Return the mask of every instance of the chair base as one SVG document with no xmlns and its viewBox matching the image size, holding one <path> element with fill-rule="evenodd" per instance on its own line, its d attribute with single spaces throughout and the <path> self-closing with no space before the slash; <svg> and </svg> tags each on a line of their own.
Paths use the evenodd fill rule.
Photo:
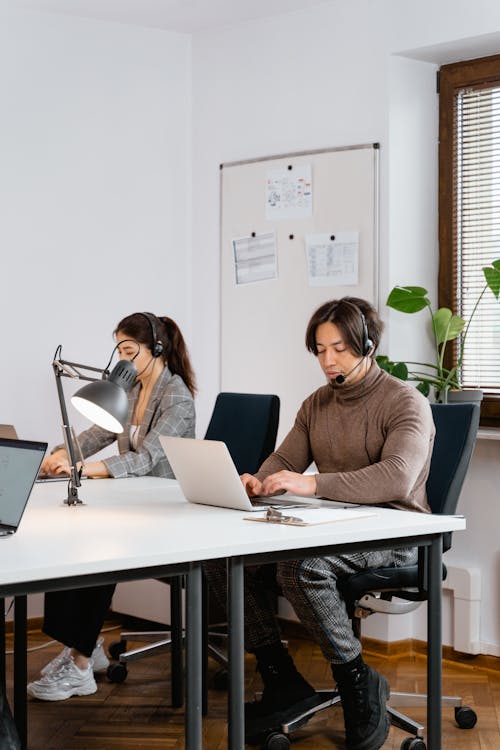
<svg viewBox="0 0 500 750">
<path fill-rule="evenodd" d="M 285 734 L 290 734 L 305 724 L 317 713 L 333 706 L 339 705 L 341 701 L 339 693 L 335 691 L 320 690 L 316 692 L 324 697 L 324 701 L 294 718 L 293 720 L 281 726 L 281 731 Z"/>
<path fill-rule="evenodd" d="M 172 643 L 172 639 L 170 631 L 147 631 L 143 632 L 121 632 L 119 644 L 120 649 L 126 649 L 126 645 L 128 641 L 149 643 L 150 645 L 128 650 L 123 650 L 118 656 L 120 663 L 126 663 L 144 658 L 157 653 L 163 653 L 170 649 Z"/>
<path fill-rule="evenodd" d="M 209 655 L 213 657 L 222 667 L 227 669 L 228 663 L 227 650 L 224 650 L 217 645 L 217 640 L 227 644 L 228 636 L 227 632 L 215 631 L 208 631 L 208 641 L 207 646 Z M 288 646 L 288 641 L 282 639 L 281 642 L 286 649 Z"/>
<path fill-rule="evenodd" d="M 113 646 L 116 651 L 112 656 L 116 656 L 121 663 L 125 663 L 143 658 L 156 653 L 161 653 L 169 650 L 172 643 L 171 631 L 142 631 L 140 632 L 124 632 L 120 633 L 120 640 L 116 642 Z M 215 643 L 208 641 L 208 653 L 222 666 L 227 668 L 228 662 L 226 652 L 218 647 Z M 150 645 L 137 648 L 136 649 L 126 650 L 126 645 L 128 641 L 149 643 Z M 219 636 L 227 640 L 227 634 L 210 633 L 209 636 Z"/>
<path fill-rule="evenodd" d="M 427 705 L 427 696 L 423 694 L 417 694 L 403 693 L 391 691 L 390 697 L 387 706 L 387 711 L 392 725 L 396 726 L 414 737 L 423 741 L 425 726 L 396 710 L 393 706 L 411 706 L 415 707 Z M 282 724 L 280 729 L 283 734 L 287 735 L 292 733 L 311 719 L 316 713 L 340 704 L 342 699 L 337 691 L 325 690 L 320 690 L 316 692 L 324 697 L 324 701 L 301 714 L 295 717 L 292 721 Z M 455 719 L 460 728 L 471 728 L 475 725 L 477 718 L 475 712 L 467 706 L 463 706 L 460 696 L 442 696 L 442 707 L 455 707 Z M 256 694 L 257 697 L 262 694 Z"/>
</svg>

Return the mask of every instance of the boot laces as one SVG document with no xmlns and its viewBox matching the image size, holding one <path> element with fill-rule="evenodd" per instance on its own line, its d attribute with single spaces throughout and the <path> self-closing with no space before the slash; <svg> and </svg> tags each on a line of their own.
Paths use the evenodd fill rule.
<svg viewBox="0 0 500 750">
<path fill-rule="evenodd" d="M 352 682 L 348 681 L 343 687 L 342 693 L 344 694 L 344 709 L 353 720 L 360 721 L 367 720 L 369 715 L 369 703 L 366 685 L 364 679 L 365 676 L 364 671 L 359 670 L 352 674 Z"/>
</svg>

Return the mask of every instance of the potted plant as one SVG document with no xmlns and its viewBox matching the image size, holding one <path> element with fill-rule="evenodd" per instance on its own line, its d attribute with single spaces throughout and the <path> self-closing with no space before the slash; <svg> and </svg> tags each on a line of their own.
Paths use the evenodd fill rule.
<svg viewBox="0 0 500 750">
<path fill-rule="evenodd" d="M 500 258 L 482 269 L 485 280 L 485 284 L 474 306 L 468 321 L 452 313 L 449 308 L 441 308 L 433 312 L 427 289 L 415 286 L 397 286 L 392 289 L 386 302 L 389 307 L 404 313 L 415 313 L 427 308 L 429 313 L 435 352 L 435 363 L 407 362 L 396 362 L 383 355 L 376 357 L 379 366 L 400 379 L 418 382 L 417 389 L 427 397 L 433 388 L 436 401 L 447 403 L 449 390 L 461 390 L 461 368 L 466 340 L 470 325 L 480 302 L 488 288 L 498 301 L 500 293 Z M 461 336 L 458 346 L 456 360 L 450 370 L 444 366 L 447 343 Z"/>
</svg>

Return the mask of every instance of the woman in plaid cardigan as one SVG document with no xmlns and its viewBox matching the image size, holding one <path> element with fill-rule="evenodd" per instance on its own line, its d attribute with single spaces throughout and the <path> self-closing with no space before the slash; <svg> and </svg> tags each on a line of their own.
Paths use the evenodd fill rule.
<svg viewBox="0 0 500 750">
<path fill-rule="evenodd" d="M 81 433 L 77 439 L 84 459 L 117 441 L 118 454 L 97 461 L 83 462 L 82 474 L 89 477 L 126 477 L 150 475 L 173 478 L 174 475 L 159 441 L 159 435 L 195 437 L 195 379 L 188 352 L 181 331 L 171 318 L 155 316 L 151 313 L 133 313 L 118 323 L 115 332 L 120 359 L 133 359 L 138 371 L 136 384 L 128 395 L 128 423 L 123 433 L 117 435 L 95 425 Z M 115 584 L 103 586 L 49 593 L 45 597 L 45 612 L 43 632 L 66 645 L 61 653 L 43 668 L 41 678 L 28 685 L 28 694 L 42 700 L 60 700 L 76 695 L 87 695 L 97 691 L 93 672 L 105 669 L 109 663 L 102 648 L 102 639 L 95 645 L 111 602 Z M 43 462 L 41 469 L 48 474 L 69 474 L 68 456 L 63 446 L 57 446 Z"/>
</svg>

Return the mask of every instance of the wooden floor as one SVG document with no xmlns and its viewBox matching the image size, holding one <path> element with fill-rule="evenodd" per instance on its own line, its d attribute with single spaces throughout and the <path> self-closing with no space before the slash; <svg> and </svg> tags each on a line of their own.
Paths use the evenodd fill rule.
<svg viewBox="0 0 500 750">
<path fill-rule="evenodd" d="M 180 750 L 184 747 L 183 730 L 183 709 L 173 710 L 169 704 L 169 654 L 130 664 L 127 681 L 121 684 L 110 684 L 105 676 L 98 676 L 98 693 L 53 704 L 29 700 L 29 750 L 154 750 Z M 443 750 L 500 750 L 500 660 L 486 659 L 486 667 L 477 665 L 477 660 L 470 659 L 460 663 L 444 660 L 443 691 L 448 694 L 460 695 L 478 713 L 478 723 L 473 730 L 461 730 L 454 724 L 453 709 L 443 709 Z M 419 653 L 385 656 L 370 650 L 368 646 L 365 650 L 365 660 L 387 677 L 393 689 L 408 692 L 425 692 L 426 657 Z M 295 734 L 293 746 L 294 750 L 316 750 L 344 748 L 341 709 L 332 709 L 324 712 Z M 288 646 L 300 670 L 316 688 L 330 688 L 332 684 L 330 671 L 319 650 L 303 639 L 291 637 Z M 204 747 L 213 750 L 226 748 L 226 693 L 211 689 L 209 697 L 209 715 L 204 721 Z M 29 677 L 36 679 L 40 668 L 59 651 L 58 646 L 52 645 L 47 648 L 29 653 Z M 248 657 L 246 686 L 248 698 L 261 686 L 252 657 Z M 392 728 L 384 749 L 398 750 L 405 735 L 402 731 Z M 44 642 L 46 637 L 38 633 L 31 633 L 30 647 Z M 425 723 L 425 709 L 411 709 L 411 715 Z M 10 689 L 12 680 L 12 656 L 7 656 L 7 678 Z M 106 644 L 117 639 L 117 631 L 105 633 Z M 216 664 L 210 664 L 211 674 L 217 670 Z"/>
</svg>

